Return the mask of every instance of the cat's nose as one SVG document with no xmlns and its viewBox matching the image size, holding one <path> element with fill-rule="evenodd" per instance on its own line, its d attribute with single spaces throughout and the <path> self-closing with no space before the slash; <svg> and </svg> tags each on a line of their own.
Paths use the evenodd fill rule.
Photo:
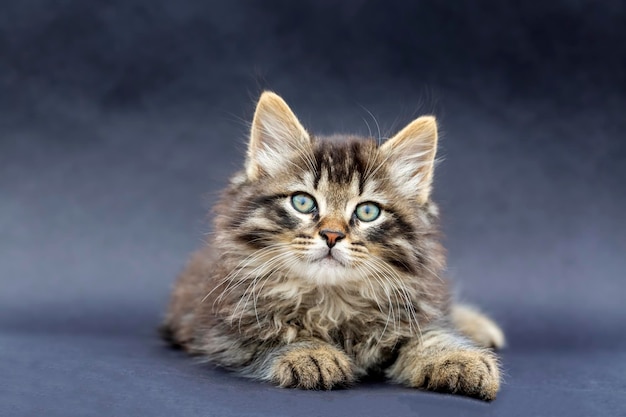
<svg viewBox="0 0 626 417">
<path fill-rule="evenodd" d="M 329 248 L 332 248 L 336 243 L 344 238 L 345 238 L 345 234 L 339 231 L 335 230 L 324 229 L 319 232 L 322 237 L 326 242 Z"/>
</svg>

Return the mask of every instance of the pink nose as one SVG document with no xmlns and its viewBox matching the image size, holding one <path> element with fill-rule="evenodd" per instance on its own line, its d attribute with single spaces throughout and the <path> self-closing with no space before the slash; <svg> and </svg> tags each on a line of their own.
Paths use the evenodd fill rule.
<svg viewBox="0 0 626 417">
<path fill-rule="evenodd" d="M 326 242 L 329 248 L 332 248 L 339 241 L 344 238 L 345 238 L 345 234 L 339 231 L 326 229 L 324 229 L 319 232 L 322 237 Z"/>
</svg>

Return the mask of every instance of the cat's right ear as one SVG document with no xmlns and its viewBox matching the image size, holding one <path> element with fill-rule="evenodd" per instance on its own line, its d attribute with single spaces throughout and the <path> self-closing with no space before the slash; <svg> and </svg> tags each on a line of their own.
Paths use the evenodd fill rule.
<svg viewBox="0 0 626 417">
<path fill-rule="evenodd" d="M 264 175 L 271 175 L 284 168 L 295 153 L 307 152 L 310 148 L 311 140 L 309 135 L 284 100 L 275 93 L 266 91 L 261 95 L 256 108 L 252 124 L 246 163 L 246 173 L 249 179 L 254 180 Z"/>
</svg>

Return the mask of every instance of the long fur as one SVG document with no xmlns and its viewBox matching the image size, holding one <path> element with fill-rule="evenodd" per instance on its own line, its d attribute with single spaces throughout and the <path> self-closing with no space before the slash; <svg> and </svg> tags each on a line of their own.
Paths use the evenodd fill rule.
<svg viewBox="0 0 626 417">
<path fill-rule="evenodd" d="M 176 282 L 164 325 L 165 332 L 173 343 L 214 363 L 250 377 L 299 388 L 324 389 L 347 385 L 368 374 L 385 374 L 391 380 L 414 387 L 465 394 L 489 400 L 494 398 L 500 384 L 496 357 L 486 347 L 498 347 L 503 341 L 488 337 L 498 326 L 472 309 L 472 316 L 451 304 L 449 288 L 443 277 L 445 258 L 437 227 L 438 210 L 429 197 L 436 146 L 436 125 L 433 117 L 418 119 L 381 147 L 372 139 L 347 136 L 313 137 L 304 129 L 282 99 L 270 92 L 261 97 L 254 119 L 245 170 L 235 174 L 215 209 L 215 234 L 210 243 L 195 254 Z M 292 208 L 291 197 L 302 191 L 315 198 L 317 210 L 305 215 Z M 365 223 L 354 216 L 356 205 L 373 201 L 381 207 L 380 218 Z M 322 229 L 340 231 L 347 236 L 331 248 L 319 234 Z M 483 325 L 471 325 L 484 317 Z M 463 337 L 458 330 L 471 329 Z"/>
</svg>

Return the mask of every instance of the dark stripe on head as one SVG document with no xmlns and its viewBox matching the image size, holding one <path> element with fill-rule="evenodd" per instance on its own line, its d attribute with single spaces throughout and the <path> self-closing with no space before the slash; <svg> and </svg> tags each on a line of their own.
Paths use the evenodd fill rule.
<svg viewBox="0 0 626 417">
<path fill-rule="evenodd" d="M 359 195 L 363 195 L 364 186 L 365 172 L 365 164 L 361 157 L 361 149 L 362 147 L 360 143 L 356 142 L 351 142 L 351 149 L 354 167 L 355 171 L 359 178 Z"/>
<path fill-rule="evenodd" d="M 386 253 L 384 256 L 384 260 L 398 270 L 412 274 L 414 274 L 418 271 L 416 269 L 408 259 L 404 251 L 396 246 L 393 246 L 394 250 Z"/>
<path fill-rule="evenodd" d="M 414 235 L 414 228 L 412 224 L 405 220 L 404 216 L 390 207 L 386 206 L 382 208 L 392 215 L 392 220 L 388 220 L 387 222 L 393 223 L 394 228 L 409 240 L 412 240 Z"/>
<path fill-rule="evenodd" d="M 323 149 L 320 145 L 320 147 L 316 148 L 314 153 L 314 157 L 316 164 L 314 176 L 314 189 L 317 190 L 319 183 L 321 179 L 322 170 L 323 156 Z"/>
<path fill-rule="evenodd" d="M 367 233 L 368 240 L 374 242 L 378 243 L 382 243 L 383 239 L 388 236 L 389 230 L 384 226 L 388 225 L 389 221 L 383 223 L 368 230 Z"/>
<path fill-rule="evenodd" d="M 388 243 L 389 239 L 396 237 L 402 238 L 410 242 L 413 240 L 412 227 L 394 215 L 393 217 L 370 229 L 367 233 L 368 240 L 376 243 L 382 245 L 385 249 L 382 256 L 385 261 L 397 269 L 401 271 L 412 273 L 416 273 L 418 263 L 415 262 L 416 258 L 414 253 L 408 253 L 400 246 Z"/>
<path fill-rule="evenodd" d="M 251 247 L 255 249 L 261 249 L 265 247 L 272 242 L 272 237 L 270 236 L 274 233 L 272 231 L 264 230 L 258 229 L 260 230 L 255 230 L 247 231 L 240 233 L 236 235 L 237 240 L 244 244 Z"/>
<path fill-rule="evenodd" d="M 260 206 L 266 206 L 269 204 L 273 203 L 277 200 L 279 199 L 283 199 L 289 197 L 289 194 L 281 193 L 277 194 L 265 195 L 259 196 L 257 197 L 252 200 L 252 202 L 255 206 L 252 208 L 256 208 Z"/>
<path fill-rule="evenodd" d="M 282 206 L 276 207 L 273 205 L 268 207 L 269 214 L 268 217 L 281 228 L 292 229 L 296 228 L 299 223 L 297 219 L 291 216 Z"/>
<path fill-rule="evenodd" d="M 366 163 L 363 153 L 363 144 L 358 141 L 352 141 L 347 143 L 340 143 L 326 142 L 322 145 L 318 146 L 314 151 L 314 156 L 317 163 L 317 167 L 314 180 L 314 188 L 317 189 L 323 172 L 327 174 L 328 181 L 335 183 L 348 184 L 352 181 L 354 175 L 358 175 L 359 181 L 359 194 L 363 193 L 365 176 L 364 174 Z"/>
</svg>

